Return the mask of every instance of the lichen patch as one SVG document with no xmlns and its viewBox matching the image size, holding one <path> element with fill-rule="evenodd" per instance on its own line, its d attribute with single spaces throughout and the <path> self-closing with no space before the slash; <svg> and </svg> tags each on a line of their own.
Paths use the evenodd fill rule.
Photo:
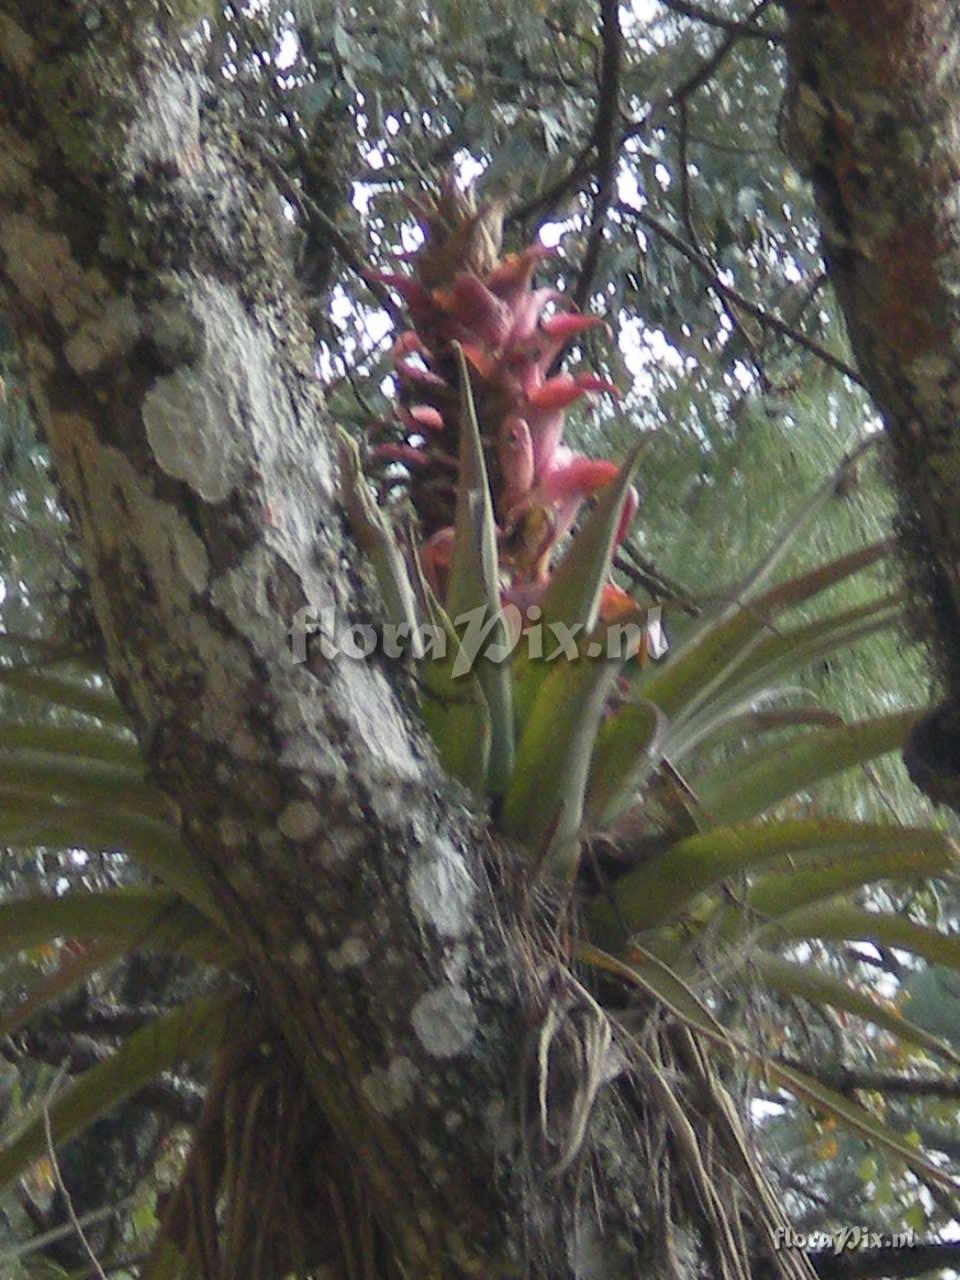
<svg viewBox="0 0 960 1280">
<path fill-rule="evenodd" d="M 415 1084 L 419 1074 L 415 1064 L 408 1058 L 400 1056 L 391 1061 L 387 1069 L 376 1068 L 363 1078 L 361 1085 L 364 1094 L 371 1105 L 380 1115 L 388 1116 L 413 1102 Z"/>
<path fill-rule="evenodd" d="M 440 836 L 426 846 L 410 871 L 408 889 L 412 910 L 419 923 L 433 928 L 443 939 L 460 939 L 469 931 L 476 888 L 464 858 L 449 840 Z"/>
<path fill-rule="evenodd" d="M 434 1057 L 443 1058 L 454 1057 L 467 1049 L 475 1036 L 478 1022 L 469 994 L 463 987 L 443 986 L 424 995 L 415 1005 L 412 1014 L 413 1027 L 423 1048 Z"/>
</svg>

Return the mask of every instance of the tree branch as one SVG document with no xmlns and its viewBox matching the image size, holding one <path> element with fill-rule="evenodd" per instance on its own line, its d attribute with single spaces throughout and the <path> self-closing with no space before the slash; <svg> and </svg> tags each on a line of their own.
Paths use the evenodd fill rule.
<svg viewBox="0 0 960 1280">
<path fill-rule="evenodd" d="M 734 36 L 763 39 L 775 45 L 784 44 L 784 37 L 782 33 L 760 25 L 751 19 L 741 20 L 725 17 L 689 0 L 659 0 L 663 5 L 673 12 L 726 32 Z"/>
<path fill-rule="evenodd" d="M 756 318 L 760 323 L 812 353 L 829 366 L 859 385 L 863 385 L 863 381 L 856 370 L 824 347 L 776 315 L 768 311 L 719 279 L 710 263 L 658 218 L 642 209 L 638 209 L 622 201 L 615 206 L 620 212 L 652 230 L 686 258 L 709 283 L 711 288 L 738 307 Z"/>
<path fill-rule="evenodd" d="M 918 635 L 928 643 L 949 698 L 946 707 L 917 723 L 903 754 L 912 777 L 933 799 L 960 807 L 960 617 L 960 430 L 957 407 L 960 391 L 960 230 L 953 208 L 960 152 L 955 123 L 960 105 L 960 43 L 956 6 L 949 0 L 909 0 L 855 12 L 805 0 L 790 6 L 790 81 L 785 108 L 785 141 L 796 163 L 812 178 L 823 235 L 823 250 L 865 382 L 883 416 L 891 448 L 894 478 L 900 497 L 899 533 L 915 601 L 913 619 Z"/>
<path fill-rule="evenodd" d="M 918 1243 L 911 1247 L 876 1246 L 847 1252 L 836 1253 L 831 1249 L 810 1252 L 808 1257 L 822 1280 L 902 1280 L 934 1273 L 941 1274 L 957 1266 L 960 1261 L 960 1242 L 946 1241 L 931 1243 Z"/>
<path fill-rule="evenodd" d="M 619 114 L 622 43 L 618 0 L 600 0 L 601 34 L 603 43 L 597 114 L 591 141 L 596 150 L 595 176 L 597 187 L 594 198 L 587 247 L 573 292 L 574 301 L 581 310 L 588 299 L 591 285 L 599 260 L 607 214 L 614 195 L 619 151 L 617 132 Z"/>
</svg>

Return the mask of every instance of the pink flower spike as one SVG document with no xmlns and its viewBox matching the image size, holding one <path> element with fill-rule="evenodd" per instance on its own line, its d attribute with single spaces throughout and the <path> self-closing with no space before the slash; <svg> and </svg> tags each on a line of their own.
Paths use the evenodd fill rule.
<svg viewBox="0 0 960 1280">
<path fill-rule="evenodd" d="M 397 360 L 394 367 L 396 374 L 408 382 L 416 384 L 437 388 L 447 387 L 445 380 L 431 370 L 413 364 L 405 360 Z"/>
<path fill-rule="evenodd" d="M 528 391 L 527 400 L 534 409 L 541 410 L 564 408 L 583 394 L 587 388 L 581 386 L 579 382 L 569 374 L 563 373 L 548 379 L 540 386 Z"/>
<path fill-rule="evenodd" d="M 583 392 L 607 392 L 616 398 L 620 396 L 619 387 L 590 373 L 579 373 L 573 376 L 576 384 Z"/>
<path fill-rule="evenodd" d="M 640 612 L 640 606 L 636 600 L 621 588 L 613 583 L 608 583 L 602 588 L 599 611 L 600 620 L 607 623 L 620 621 L 626 617 L 635 616 Z"/>
<path fill-rule="evenodd" d="M 632 485 L 627 492 L 619 525 L 615 538 L 615 545 L 619 545 L 625 538 L 638 508 L 639 500 L 637 491 Z"/>
<path fill-rule="evenodd" d="M 566 342 L 584 331 L 598 327 L 609 329 L 602 317 L 596 315 L 577 312 L 557 312 L 541 320 L 540 328 L 548 337 Z"/>
<path fill-rule="evenodd" d="M 452 309 L 455 317 L 476 333 L 483 343 L 497 348 L 506 337 L 510 327 L 511 317 L 509 308 L 487 288 L 477 276 L 462 271 L 455 279 L 451 293 Z"/>
<path fill-rule="evenodd" d="M 368 283 L 372 282 L 381 284 L 394 291 L 400 295 L 413 312 L 426 313 L 432 306 L 430 295 L 418 282 L 409 277 L 394 273 L 383 273 L 375 271 L 364 271 L 362 276 Z"/>
<path fill-rule="evenodd" d="M 452 550 L 454 535 L 454 528 L 448 527 L 437 530 L 418 550 L 418 555 L 425 578 L 441 603 L 446 595 L 446 581 L 452 558 Z"/>
<path fill-rule="evenodd" d="M 566 301 L 563 295 L 550 288 L 542 288 L 522 295 L 516 299 L 512 306 L 513 318 L 508 340 L 510 347 L 521 346 L 529 341 L 536 335 L 542 313 L 548 303 L 553 302 L 560 304 Z"/>
<path fill-rule="evenodd" d="M 586 497 L 591 496 L 617 476 L 619 468 L 613 463 L 605 460 L 591 459 L 581 455 L 573 454 L 571 459 L 555 467 L 542 479 L 538 488 L 538 494 L 544 503 L 553 503 L 560 499 L 573 496 Z"/>
<path fill-rule="evenodd" d="M 534 459 L 532 442 L 528 423 L 520 417 L 510 416 L 503 420 L 498 434 L 497 453 L 503 485 L 500 501 L 501 507 L 510 510 L 532 488 L 534 476 Z"/>
<path fill-rule="evenodd" d="M 461 342 L 461 346 L 465 359 L 470 366 L 481 378 L 486 380 L 491 378 L 495 363 L 492 357 L 481 348 L 474 343 L 468 342 Z"/>
<path fill-rule="evenodd" d="M 526 289 L 536 265 L 546 257 L 552 256 L 555 251 L 539 243 L 530 246 L 520 253 L 509 255 L 492 271 L 487 280 L 488 288 L 511 305 L 517 295 Z"/>
<path fill-rule="evenodd" d="M 412 329 L 401 332 L 392 345 L 390 353 L 392 359 L 397 360 L 414 352 L 425 353 L 427 349 L 418 334 Z"/>
<path fill-rule="evenodd" d="M 408 408 L 403 406 L 398 407 L 398 416 L 405 426 L 412 430 L 423 428 L 435 431 L 443 431 L 444 423 L 441 413 L 431 405 L 416 404 Z"/>
</svg>

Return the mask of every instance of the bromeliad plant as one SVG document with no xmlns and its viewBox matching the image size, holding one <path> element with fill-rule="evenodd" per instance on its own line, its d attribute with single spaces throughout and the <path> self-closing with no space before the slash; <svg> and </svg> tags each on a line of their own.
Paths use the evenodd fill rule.
<svg viewBox="0 0 960 1280">
<path fill-rule="evenodd" d="M 420 529 L 402 537 L 372 495 L 355 441 L 341 435 L 342 498 L 357 539 L 376 571 L 389 620 L 448 639 L 446 657 L 433 644 L 416 659 L 423 714 L 446 768 L 470 788 L 500 829 L 526 851 L 534 872 L 577 895 L 582 926 L 576 957 L 642 997 L 721 1056 L 734 1056 L 914 1170 L 922 1180 L 957 1190 L 948 1171 L 886 1125 L 880 1114 L 753 1044 L 717 1017 L 717 995 L 748 979 L 768 995 L 861 1019 L 896 1037 L 909 1056 L 960 1065 L 955 1049 L 911 1023 L 869 986 L 809 958 L 866 937 L 960 972 L 958 937 L 877 907 L 873 885 L 954 873 L 955 843 L 940 831 L 817 816 L 810 793 L 820 782 L 899 747 L 916 716 L 905 711 L 850 725 L 776 693 L 804 668 L 900 621 L 903 602 L 895 592 L 809 616 L 837 588 L 885 560 L 888 544 L 871 545 L 784 581 L 777 571 L 838 489 L 833 475 L 791 521 L 761 564 L 717 602 L 674 630 L 672 651 L 661 661 L 644 660 L 644 607 L 611 581 L 612 555 L 634 509 L 635 452 L 622 467 L 579 457 L 562 444 L 564 411 L 577 397 L 608 386 L 592 375 L 554 369 L 564 346 L 600 321 L 577 313 L 557 292 L 530 285 L 542 249 L 501 257 L 498 216 L 447 181 L 433 204 L 418 206 L 426 237 L 409 276 L 383 277 L 405 297 L 414 326 L 394 346 L 400 406 L 370 449 L 385 492 L 408 495 Z M 150 787 L 119 703 L 97 679 L 44 667 L 42 647 L 19 665 L 0 656 L 0 686 L 19 702 L 0 726 L 0 843 L 14 854 L 42 849 L 124 849 L 159 886 L 39 895 L 0 903 L 0 962 L 53 945 L 55 962 L 0 1019 L 0 1037 L 10 1034 L 132 947 L 182 954 L 236 973 L 239 964 L 204 880 Z M 228 1057 L 238 1040 L 238 999 L 231 988 L 164 1013 L 0 1135 L 0 1194 L 47 1150 L 47 1133 L 64 1142 L 179 1058 Z M 212 1089 L 199 1154 L 212 1168 L 237 1170 L 242 1156 L 229 1147 L 236 1091 Z M 199 1254 L 172 1214 L 146 1273 L 152 1278 L 191 1274 Z M 260 1228 L 222 1180 L 209 1185 L 211 1213 L 222 1200 L 238 1250 Z M 549 639 L 539 655 L 528 630 L 539 619 Z M 486 626 L 456 625 L 480 610 Z M 675 1116 L 677 1146 L 691 1138 Z M 180 1200 L 193 1184 L 189 1160 Z M 587 498 L 596 504 L 574 529 Z M 663 1087 L 664 1113 L 677 1104 Z"/>
<path fill-rule="evenodd" d="M 356 460 L 345 443 L 343 464 L 350 479 L 347 500 L 367 545 L 380 542 L 380 565 L 390 564 L 385 594 L 399 606 L 395 621 L 437 627 L 457 651 L 454 662 L 429 659 L 423 666 L 424 714 L 446 767 L 479 795 L 493 798 L 502 828 L 525 843 L 547 874 L 569 879 L 575 871 L 591 745 L 617 682 L 617 660 L 590 661 L 587 654 L 624 646 L 623 622 L 640 620 L 641 606 L 610 580 L 610 554 L 628 528 L 638 500 L 630 483 L 637 455 L 623 467 L 577 454 L 562 442 L 565 410 L 584 394 L 617 389 L 589 372 L 556 372 L 559 357 L 574 338 L 603 323 L 598 316 L 580 314 L 558 290 L 532 287 L 533 270 L 547 251 L 539 246 L 501 257 L 499 208 L 477 203 L 448 176 L 432 203 L 414 203 L 424 231 L 424 245 L 413 257 L 413 275 L 374 275 L 404 297 L 414 326 L 397 337 L 393 353 L 399 391 L 396 419 L 381 426 L 371 460 L 386 469 L 385 488 L 407 494 L 419 525 L 412 577 L 407 579 L 392 547 L 392 533 L 369 508 Z M 565 638 L 583 637 L 570 662 L 503 660 L 522 635 L 527 653 L 536 648 L 529 629 L 538 626 L 570 655 Z M 598 504 L 556 566 L 553 560 L 587 499 L 598 495 Z M 548 767 L 545 755 L 563 737 L 570 747 Z"/>
<path fill-rule="evenodd" d="M 899 747 L 918 713 L 909 710 L 850 725 L 814 707 L 797 707 L 775 693 L 800 670 L 901 621 L 903 601 L 896 591 L 810 619 L 803 611 L 889 555 L 888 542 L 865 547 L 785 582 L 775 580 L 785 558 L 835 495 L 865 445 L 852 453 L 790 522 L 762 562 L 720 603 L 679 629 L 673 652 L 662 662 L 648 662 L 642 626 L 628 648 L 616 644 L 625 621 L 643 623 L 647 607 L 611 581 L 613 553 L 635 511 L 635 450 L 621 467 L 580 457 L 562 444 L 564 410 L 587 392 L 615 390 L 592 374 L 556 371 L 567 343 L 603 321 L 576 312 L 562 294 L 530 284 L 545 251 L 539 245 L 501 258 L 499 209 L 479 204 L 447 178 L 434 202 L 414 204 L 425 235 L 409 275 L 376 275 L 404 298 L 413 324 L 393 346 L 399 401 L 395 421 L 380 426 L 370 454 L 386 494 L 406 493 L 419 520 L 419 543 L 409 579 L 392 529 L 364 486 L 355 446 L 344 438 L 345 494 L 366 546 L 371 549 L 396 621 L 435 624 L 451 640 L 462 662 L 424 657 L 419 665 L 423 715 L 448 769 L 489 801 L 496 825 L 526 848 L 538 876 L 577 886 L 586 930 L 579 956 L 654 998 L 705 1037 L 759 1065 L 756 1051 L 719 1024 L 710 1010 L 708 972 L 760 981 L 771 998 L 799 999 L 866 1019 L 920 1052 L 960 1064 L 954 1049 L 910 1023 L 885 999 L 798 956 L 796 946 L 870 938 L 958 966 L 960 950 L 954 937 L 864 905 L 877 882 L 954 873 L 955 843 L 940 831 L 786 813 L 818 783 Z M 865 1109 L 790 1067 L 762 1062 L 766 1076 L 890 1150 L 935 1182 L 955 1184 Z M 523 643 L 504 661 L 505 638 L 535 621 L 579 643 L 555 646 L 554 660 Z M 752 729 L 752 743 L 736 760 L 717 763 L 716 744 Z M 484 610 L 489 623 L 483 643 L 456 621 L 471 610 Z M 580 866 L 584 847 L 604 856 L 601 880 Z M 586 498 L 596 504 L 564 546 Z"/>
</svg>

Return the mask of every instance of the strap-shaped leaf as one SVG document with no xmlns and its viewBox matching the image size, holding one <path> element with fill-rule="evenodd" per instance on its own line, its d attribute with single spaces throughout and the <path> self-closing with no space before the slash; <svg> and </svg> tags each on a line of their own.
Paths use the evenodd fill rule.
<svg viewBox="0 0 960 1280">
<path fill-rule="evenodd" d="M 702 695 L 696 695 L 672 723 L 665 751 L 676 761 L 714 733 L 725 730 L 729 720 L 754 704 L 758 697 L 780 688 L 788 681 L 794 681 L 805 668 L 838 650 L 846 650 L 865 638 L 901 623 L 904 612 L 899 599 L 887 597 L 798 628 L 794 628 L 748 642 L 744 651 Z"/>
<path fill-rule="evenodd" d="M 147 817 L 162 818 L 167 809 L 166 803 L 156 789 L 143 780 L 142 768 L 112 763 L 106 760 L 31 749 L 0 750 L 0 790 L 6 795 L 35 797 L 52 801 L 58 798 L 108 805 L 118 811 L 137 813 Z"/>
<path fill-rule="evenodd" d="M 816 1006 L 827 1006 L 861 1018 L 889 1032 L 904 1042 L 915 1045 L 948 1060 L 955 1066 L 960 1065 L 960 1056 L 944 1041 L 912 1023 L 886 1002 L 867 992 L 861 990 L 811 964 L 798 962 L 760 950 L 752 958 L 752 965 L 768 987 L 782 995 L 800 997 Z"/>
<path fill-rule="evenodd" d="M 49 1124 L 54 1143 L 58 1145 L 77 1135 L 118 1102 L 136 1092 L 156 1076 L 185 1059 L 209 1056 L 225 1039 L 239 1003 L 234 992 L 205 995 L 163 1015 L 130 1036 L 112 1057 L 96 1065 L 68 1084 L 49 1106 Z M 42 1106 L 36 1105 L 16 1136 L 0 1147 L 0 1190 L 4 1189 L 46 1150 L 46 1123 Z"/>
<path fill-rule="evenodd" d="M 30 723 L 2 720 L 0 724 L 0 750 L 31 750 L 77 758 L 89 758 L 127 767 L 142 777 L 143 771 L 143 759 L 138 745 L 133 738 L 119 735 L 111 729 L 64 724 Z"/>
<path fill-rule="evenodd" d="M 630 802 L 649 770 L 656 766 L 666 729 L 666 719 L 655 705 L 645 700 L 630 701 L 621 707 L 600 726 L 590 767 L 586 801 L 586 809 L 592 820 L 601 823 L 612 821 Z"/>
<path fill-rule="evenodd" d="M 618 659 L 584 657 L 553 664 L 541 687 L 519 743 L 515 767 L 502 803 L 501 824 L 505 831 L 522 841 L 540 861 L 543 874 L 562 881 L 570 879 L 576 867 L 586 785 L 596 734 L 605 705 L 621 665 Z"/>
<path fill-rule="evenodd" d="M 696 783 L 696 792 L 706 819 L 712 825 L 725 825 L 742 821 L 764 813 L 781 801 L 845 770 L 899 748 L 921 712 L 912 710 L 804 734 L 772 751 L 767 747 L 762 747 Z"/>
<path fill-rule="evenodd" d="M 680 840 L 659 856 L 618 880 L 611 899 L 597 899 L 590 909 L 590 934 L 609 951 L 623 945 L 625 934 L 661 927 L 692 906 L 698 896 L 730 877 L 791 855 L 795 858 L 821 854 L 830 860 L 808 870 L 791 865 L 789 875 L 769 875 L 751 889 L 748 900 L 755 920 L 776 912 L 771 898 L 778 893 L 788 901 L 805 887 L 807 892 L 830 875 L 832 883 L 849 872 L 856 854 L 884 859 L 897 854 L 906 855 L 909 865 L 929 875 L 931 866 L 943 870 L 956 862 L 955 846 L 947 837 L 931 829 L 860 823 L 831 819 L 792 819 L 715 828 Z M 833 896 L 842 885 L 821 896 Z M 791 906 L 804 905 L 793 900 Z"/>
<path fill-rule="evenodd" d="M 394 625 L 408 627 L 410 636 L 415 638 L 418 619 L 413 590 L 404 559 L 391 528 L 370 492 L 362 470 L 359 449 L 353 438 L 341 428 L 337 429 L 339 476 L 339 497 L 354 537 L 371 564 L 379 585 L 386 613 L 386 621 Z"/>
<path fill-rule="evenodd" d="M 0 901 L 0 955 L 7 955 L 63 937 L 80 940 L 115 939 L 138 948 L 189 955 L 207 961 L 228 956 L 231 950 L 227 937 L 212 926 L 209 920 L 168 891 L 137 887 L 127 887 L 96 892 L 74 891 L 57 896 L 42 894 Z"/>
<path fill-rule="evenodd" d="M 22 1000 L 0 1019 L 0 1037 L 13 1035 L 39 1012 L 66 995 L 93 974 L 120 960 L 134 948 L 189 956 L 206 964 L 222 966 L 233 960 L 233 950 L 222 934 L 194 911 L 181 904 L 140 937 L 123 932 L 110 934 L 109 929 L 102 929 L 95 940 L 77 951 L 64 952 L 54 970 L 28 984 Z"/>
<path fill-rule="evenodd" d="M 195 860 L 182 843 L 178 832 L 170 824 L 148 817 L 99 807 L 91 803 L 55 804 L 32 798 L 18 798 L 0 794 L 0 844 L 13 848 L 35 848 L 41 846 L 68 848 L 82 847 L 93 851 L 120 848 L 169 888 L 178 893 L 217 925 L 222 924 L 222 916 L 214 905 L 206 882 Z"/>
<path fill-rule="evenodd" d="M 717 943 L 727 943 L 731 959 L 745 940 L 777 940 L 794 936 L 789 927 L 781 928 L 780 921 L 792 919 L 792 913 L 831 911 L 829 904 L 839 894 L 859 890 L 873 883 L 891 880 L 902 881 L 948 874 L 956 868 L 957 853 L 950 839 L 937 831 L 926 831 L 891 849 L 889 840 L 875 836 L 859 844 L 835 845 L 828 851 L 816 850 L 807 856 L 795 853 L 780 871 L 758 876 L 745 892 L 742 901 L 734 904 L 725 898 L 707 901 L 684 917 L 682 929 L 670 928 L 658 932 L 648 945 L 673 963 L 705 933 Z M 741 947 L 744 960 L 750 953 Z"/>
<path fill-rule="evenodd" d="M 443 647 L 443 654 L 434 654 L 432 645 L 428 645 L 418 666 L 421 715 L 437 749 L 441 762 L 448 773 L 466 786 L 480 800 L 486 795 L 491 733 L 489 709 L 475 670 L 454 677 L 454 666 L 459 653 L 459 639 L 445 611 L 437 600 L 417 558 L 414 563 L 414 585 L 436 639 Z"/>
<path fill-rule="evenodd" d="M 917 922 L 902 914 L 870 910 L 845 901 L 834 901 L 795 910 L 779 917 L 775 926 L 775 937 L 786 940 L 814 939 L 842 942 L 860 940 L 905 951 L 922 957 L 929 962 L 960 971 L 960 935 L 947 933 Z"/>
<path fill-rule="evenodd" d="M 874 1144 L 902 1161 L 920 1174 L 923 1180 L 943 1187 L 955 1197 L 960 1193 L 960 1183 L 946 1171 L 923 1157 L 922 1153 L 865 1108 L 804 1073 L 780 1063 L 767 1061 L 757 1056 L 753 1064 L 755 1073 L 780 1085 L 822 1115 L 835 1119 L 870 1144 Z"/>
<path fill-rule="evenodd" d="M 734 606 L 693 631 L 668 662 L 642 669 L 632 681 L 634 691 L 656 703 L 674 722 L 716 696 L 735 671 L 745 668 L 760 644 L 768 638 L 770 625 L 781 611 L 805 603 L 847 578 L 870 566 L 889 552 L 889 543 L 879 543 L 841 557 L 815 570 L 772 588 L 758 598 Z"/>
<path fill-rule="evenodd" d="M 454 670 L 475 670 L 487 704 L 490 724 L 490 745 L 487 791 L 494 796 L 503 792 L 513 767 L 514 729 L 508 634 L 501 610 L 495 521 L 480 433 L 471 388 L 469 372 L 460 343 L 452 343 L 459 369 L 461 402 L 459 474 L 455 522 L 455 533 L 446 606 L 447 613 L 456 628 L 467 626 L 461 637 L 459 661 Z"/>
<path fill-rule="evenodd" d="M 46 703 L 66 708 L 95 718 L 103 723 L 130 731 L 128 717 L 115 695 L 108 688 L 96 688 L 88 683 L 65 676 L 56 676 L 31 668 L 0 668 L 0 685 L 37 698 Z"/>
<path fill-rule="evenodd" d="M 836 469 L 787 522 L 780 534 L 775 538 L 770 549 L 739 585 L 735 593 L 742 599 L 761 591 L 799 538 L 812 524 L 826 505 L 835 499 L 842 481 L 850 472 L 857 459 L 865 452 L 876 445 L 876 436 L 870 436 L 860 441 L 841 461 Z"/>
</svg>

